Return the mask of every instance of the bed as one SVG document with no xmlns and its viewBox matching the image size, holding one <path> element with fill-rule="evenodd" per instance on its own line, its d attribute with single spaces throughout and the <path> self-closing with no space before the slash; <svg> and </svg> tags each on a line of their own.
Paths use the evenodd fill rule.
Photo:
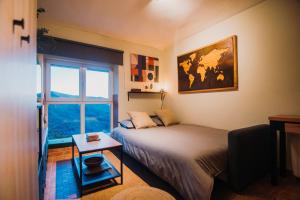
<svg viewBox="0 0 300 200">
<path fill-rule="evenodd" d="M 111 136 L 120 142 L 124 145 L 124 151 L 131 156 L 143 164 L 161 178 L 170 184 L 181 194 L 184 199 L 206 200 L 210 199 L 211 193 L 213 188 L 214 178 L 227 170 L 228 166 L 228 159 L 234 156 L 233 167 L 239 166 L 240 162 L 245 162 L 245 160 L 241 159 L 239 153 L 237 156 L 231 148 L 242 148 L 238 145 L 234 144 L 229 148 L 231 142 L 228 141 L 229 136 L 232 132 L 225 130 L 195 125 L 181 124 L 164 127 L 157 127 L 142 129 L 128 129 L 120 127 L 114 129 Z M 237 183 L 243 185 L 240 178 L 233 175 Z M 233 154 L 234 155 L 228 156 L 229 149 Z M 238 141 L 239 137 L 234 137 L 233 140 Z M 257 133 L 256 129 L 251 133 Z M 234 171 L 239 172 L 238 167 Z M 245 173 L 248 169 L 243 169 Z M 249 134 L 253 136 L 254 134 Z"/>
</svg>

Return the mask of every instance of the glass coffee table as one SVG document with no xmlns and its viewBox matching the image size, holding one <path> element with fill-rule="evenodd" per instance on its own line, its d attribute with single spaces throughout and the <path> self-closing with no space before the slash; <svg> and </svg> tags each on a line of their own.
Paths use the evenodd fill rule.
<svg viewBox="0 0 300 200">
<path fill-rule="evenodd" d="M 72 160 L 73 170 L 75 174 L 79 187 L 80 197 L 88 191 L 88 193 L 98 188 L 101 183 L 105 181 L 112 180 L 120 176 L 121 180 L 120 184 L 123 184 L 123 145 L 106 134 L 102 133 L 96 133 L 100 135 L 99 136 L 100 140 L 98 141 L 87 142 L 85 134 L 72 135 Z M 104 150 L 120 150 L 120 172 L 116 169 L 102 153 Z M 85 159 L 94 156 L 103 156 L 103 161 L 99 167 L 100 170 L 96 171 L 96 173 L 85 165 L 84 162 Z M 77 147 L 79 155 L 78 157 L 74 157 L 74 149 L 75 145 Z M 100 151 L 101 153 L 97 153 Z"/>
</svg>

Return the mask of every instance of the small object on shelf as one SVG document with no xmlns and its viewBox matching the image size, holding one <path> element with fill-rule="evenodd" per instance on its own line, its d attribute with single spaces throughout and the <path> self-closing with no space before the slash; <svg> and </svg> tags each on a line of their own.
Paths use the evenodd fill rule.
<svg viewBox="0 0 300 200">
<path fill-rule="evenodd" d="M 141 89 L 133 88 L 131 88 L 131 92 L 141 92 Z"/>
<path fill-rule="evenodd" d="M 161 96 L 161 111 L 163 109 L 163 105 L 166 93 L 165 93 L 164 89 L 162 89 L 160 90 Z"/>
<path fill-rule="evenodd" d="M 84 160 L 84 164 L 89 168 L 94 167 L 99 167 L 102 162 L 103 162 L 104 158 L 101 156 L 94 156 L 92 157 L 87 158 Z"/>
<path fill-rule="evenodd" d="M 94 133 L 89 133 L 91 134 L 86 134 L 86 139 L 88 142 L 95 141 L 99 141 L 100 139 L 98 134 Z"/>
</svg>

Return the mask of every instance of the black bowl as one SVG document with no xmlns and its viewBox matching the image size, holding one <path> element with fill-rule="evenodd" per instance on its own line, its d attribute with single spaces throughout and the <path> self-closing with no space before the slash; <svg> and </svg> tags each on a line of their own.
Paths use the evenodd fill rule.
<svg viewBox="0 0 300 200">
<path fill-rule="evenodd" d="M 85 159 L 84 162 L 84 164 L 88 167 L 94 167 L 101 166 L 99 165 L 103 162 L 104 158 L 101 156 L 93 156 L 95 157 L 90 157 Z"/>
</svg>

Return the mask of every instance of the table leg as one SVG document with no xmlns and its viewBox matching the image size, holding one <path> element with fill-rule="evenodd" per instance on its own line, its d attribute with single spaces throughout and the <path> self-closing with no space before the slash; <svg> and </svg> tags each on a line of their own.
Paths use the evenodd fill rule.
<svg viewBox="0 0 300 200">
<path fill-rule="evenodd" d="M 282 123 L 280 125 L 280 148 L 279 146 L 280 150 L 280 174 L 281 176 L 285 176 L 286 174 L 286 140 L 285 125 L 286 124 Z"/>
<path fill-rule="evenodd" d="M 83 154 L 79 153 L 79 179 L 80 183 L 79 185 L 80 189 L 79 187 L 80 192 L 79 190 L 80 194 L 80 198 L 82 195 L 82 155 Z"/>
<path fill-rule="evenodd" d="M 74 167 L 74 140 L 72 136 L 72 164 Z"/>
<path fill-rule="evenodd" d="M 121 184 L 123 184 L 123 147 L 121 147 L 120 150 L 120 159 L 121 157 L 120 161 L 121 159 L 121 164 L 120 168 L 121 172 Z"/>
<path fill-rule="evenodd" d="M 278 183 L 277 165 L 277 135 L 276 122 L 272 121 L 270 121 L 270 137 L 271 145 L 270 143 L 271 150 L 270 148 L 271 157 L 271 161 L 270 165 L 271 169 L 271 181 L 272 185 L 277 185 Z"/>
</svg>

